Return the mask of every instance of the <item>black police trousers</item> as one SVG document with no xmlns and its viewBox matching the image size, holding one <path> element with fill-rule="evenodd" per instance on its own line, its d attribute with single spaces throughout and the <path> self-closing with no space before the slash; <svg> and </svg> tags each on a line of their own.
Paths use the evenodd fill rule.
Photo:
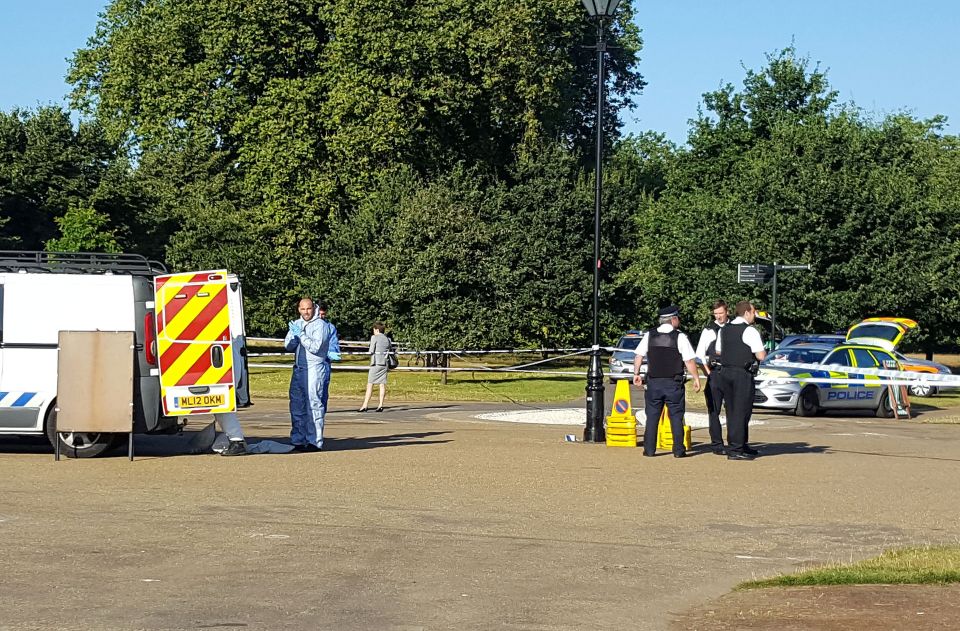
<svg viewBox="0 0 960 631">
<path fill-rule="evenodd" d="M 720 386 L 726 410 L 728 454 L 742 453 L 748 441 L 748 431 L 747 426 L 752 413 L 754 393 L 754 375 L 744 368 L 723 366 L 719 373 Z"/>
<path fill-rule="evenodd" d="M 720 369 L 714 369 L 708 376 L 704 394 L 708 412 L 709 424 L 709 433 L 711 440 L 711 447 L 715 449 L 724 447 L 722 428 L 720 421 L 720 415 L 724 399 L 720 381 Z"/>
<path fill-rule="evenodd" d="M 673 439 L 673 454 L 685 454 L 683 424 L 685 410 L 685 402 L 684 385 L 672 378 L 649 378 L 645 390 L 645 408 L 646 420 L 644 432 L 643 449 L 645 454 L 654 455 L 656 451 L 657 435 L 660 417 L 665 405 L 669 414 Z"/>
</svg>

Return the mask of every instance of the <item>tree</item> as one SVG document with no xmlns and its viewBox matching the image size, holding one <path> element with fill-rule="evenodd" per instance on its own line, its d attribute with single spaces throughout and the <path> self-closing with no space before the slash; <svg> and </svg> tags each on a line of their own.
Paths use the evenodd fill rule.
<svg viewBox="0 0 960 631">
<path fill-rule="evenodd" d="M 499 202 L 499 184 L 476 169 L 459 166 L 428 183 L 407 167 L 383 176 L 354 214 L 337 224 L 318 256 L 307 264 L 314 272 L 305 291 L 329 301 L 347 333 L 363 334 L 374 320 L 385 320 L 396 337 L 424 349 L 476 347 L 505 343 L 509 336 L 497 317 L 498 303 L 494 300 L 492 280 L 498 265 L 494 252 L 496 206 Z"/>
<path fill-rule="evenodd" d="M 109 219 L 90 206 L 71 206 L 64 215 L 55 220 L 61 232 L 61 237 L 47 242 L 46 249 L 50 251 L 77 252 L 99 252 L 116 253 L 121 251 L 114 235 L 108 228 Z"/>
<path fill-rule="evenodd" d="M 346 223 L 383 179 L 406 167 L 427 181 L 443 179 L 454 163 L 502 177 L 508 172 L 515 157 L 545 139 L 562 138 L 569 144 L 588 141 L 592 127 L 594 69 L 591 55 L 581 47 L 591 32 L 580 6 L 565 0 L 516 5 L 488 0 L 445 0 L 441 2 L 273 0 L 241 5 L 223 0 L 185 0 L 178 2 L 115 0 L 107 7 L 88 46 L 75 54 L 70 73 L 74 104 L 103 124 L 111 139 L 124 143 L 137 171 L 134 178 L 148 200 L 143 230 L 152 245 L 169 237 L 169 260 L 191 268 L 233 243 L 263 244 L 236 262 L 245 277 L 256 274 L 270 290 L 251 299 L 254 321 L 268 327 L 294 290 L 309 279 L 294 262 L 302 252 L 321 251 L 331 230 Z M 629 5 L 624 7 L 614 27 L 607 128 L 613 137 L 619 128 L 617 112 L 644 83 L 635 70 L 640 41 Z M 193 234 L 182 234 L 186 227 L 207 237 L 202 248 Z"/>
<path fill-rule="evenodd" d="M 729 86 L 705 96 L 706 111 L 692 126 L 689 151 L 680 152 L 668 168 L 665 188 L 659 198 L 644 200 L 636 216 L 638 240 L 620 282 L 639 285 L 645 310 L 651 310 L 657 302 L 676 301 L 687 315 L 706 319 L 708 303 L 721 296 L 729 301 L 747 298 L 769 307 L 769 287 L 736 284 L 736 263 L 777 262 L 810 263 L 814 271 L 789 275 L 779 286 L 778 319 L 788 327 L 811 331 L 841 330 L 865 316 L 884 315 L 915 317 L 925 329 L 914 339 L 928 348 L 955 342 L 960 329 L 956 311 L 958 296 L 956 272 L 958 216 L 956 140 L 940 136 L 940 120 L 918 121 L 898 114 L 876 124 L 851 107 L 838 106 L 824 75 L 788 49 L 769 59 L 769 66 L 760 73 L 748 72 L 741 93 Z"/>
<path fill-rule="evenodd" d="M 57 220 L 62 218 L 72 205 L 92 204 L 102 210 L 96 196 L 100 184 L 110 167 L 115 152 L 95 123 L 81 123 L 76 127 L 71 123 L 69 113 L 57 107 L 43 107 L 34 112 L 15 110 L 9 113 L 0 112 L 0 215 L 5 219 L 0 225 L 0 239 L 26 250 L 42 249 L 44 244 L 57 236 Z"/>
</svg>

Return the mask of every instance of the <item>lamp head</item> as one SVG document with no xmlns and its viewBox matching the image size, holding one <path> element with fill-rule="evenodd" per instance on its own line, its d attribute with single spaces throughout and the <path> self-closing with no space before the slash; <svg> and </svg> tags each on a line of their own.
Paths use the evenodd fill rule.
<svg viewBox="0 0 960 631">
<path fill-rule="evenodd" d="M 581 0 L 589 15 L 594 18 L 604 19 L 608 19 L 612 17 L 621 1 L 619 0 Z"/>
</svg>

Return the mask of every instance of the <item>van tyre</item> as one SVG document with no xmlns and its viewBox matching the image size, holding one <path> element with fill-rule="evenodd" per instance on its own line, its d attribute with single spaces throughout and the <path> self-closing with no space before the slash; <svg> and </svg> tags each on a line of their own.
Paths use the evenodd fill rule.
<svg viewBox="0 0 960 631">
<path fill-rule="evenodd" d="M 99 456 L 108 451 L 116 445 L 119 439 L 118 435 L 111 433 L 96 433 L 62 432 L 56 437 L 54 430 L 56 415 L 55 402 L 48 411 L 45 423 L 45 432 L 47 439 L 53 448 L 56 449 L 55 440 L 60 439 L 60 453 L 71 458 L 90 458 Z"/>
<path fill-rule="evenodd" d="M 815 416 L 819 411 L 819 399 L 817 390 L 815 386 L 807 386 L 800 392 L 794 412 L 796 416 L 807 417 Z"/>
</svg>

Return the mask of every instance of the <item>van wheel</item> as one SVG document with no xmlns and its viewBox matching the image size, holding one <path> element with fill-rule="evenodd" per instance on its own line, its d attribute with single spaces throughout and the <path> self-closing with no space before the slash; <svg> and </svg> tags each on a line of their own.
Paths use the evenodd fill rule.
<svg viewBox="0 0 960 631">
<path fill-rule="evenodd" d="M 112 433 L 61 432 L 55 437 L 54 428 L 56 416 L 55 404 L 52 404 L 46 418 L 45 427 L 45 432 L 47 439 L 53 448 L 56 449 L 55 440 L 60 439 L 60 452 L 68 457 L 75 458 L 90 458 L 99 456 L 112 448 L 117 444 L 118 436 Z"/>
<path fill-rule="evenodd" d="M 807 386 L 800 392 L 796 406 L 794 411 L 796 416 L 809 417 L 816 415 L 819 410 L 819 399 L 817 390 L 815 386 Z"/>
<path fill-rule="evenodd" d="M 885 390 L 881 395 L 879 404 L 875 413 L 877 418 L 892 418 L 894 414 L 889 394 L 889 390 Z"/>
</svg>

